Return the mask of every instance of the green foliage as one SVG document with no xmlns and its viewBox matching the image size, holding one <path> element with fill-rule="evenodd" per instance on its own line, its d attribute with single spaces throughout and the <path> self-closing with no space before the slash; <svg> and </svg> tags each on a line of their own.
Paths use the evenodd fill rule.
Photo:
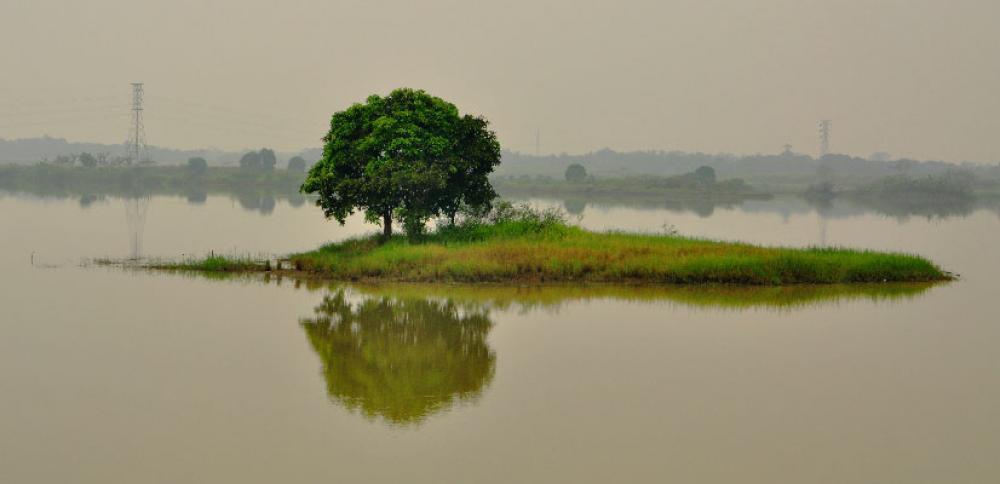
<svg viewBox="0 0 1000 484">
<path fill-rule="evenodd" d="M 581 182 L 586 180 L 588 175 L 586 171 L 585 167 L 577 163 L 573 163 L 566 168 L 564 176 L 566 181 L 573 182 Z"/>
<path fill-rule="evenodd" d="M 260 169 L 267 171 L 271 171 L 274 170 L 277 161 L 276 156 L 274 151 L 268 148 L 262 148 L 259 152 L 260 165 Z"/>
<path fill-rule="evenodd" d="M 82 167 L 91 168 L 98 166 L 98 161 L 96 157 L 89 153 L 84 152 L 79 155 L 78 159 Z"/>
<path fill-rule="evenodd" d="M 702 183 L 707 184 L 714 184 L 716 181 L 716 172 L 712 167 L 708 166 L 701 166 L 693 172 L 694 179 Z"/>
<path fill-rule="evenodd" d="M 193 174 L 198 175 L 202 175 L 208 170 L 208 166 L 207 162 L 204 158 L 200 157 L 193 157 L 188 159 L 187 164 L 187 170 Z"/>
<path fill-rule="evenodd" d="M 276 165 L 276 156 L 273 150 L 266 148 L 262 148 L 261 150 L 249 152 L 243 155 L 239 161 L 240 167 L 246 169 L 266 171 L 273 171 Z"/>
<path fill-rule="evenodd" d="M 200 258 L 192 258 L 179 261 L 153 261 L 143 266 L 151 269 L 208 272 L 253 272 L 271 269 L 270 261 L 266 258 L 247 255 L 238 255 L 230 256 L 213 254 Z"/>
<path fill-rule="evenodd" d="M 514 194 L 547 195 L 563 195 L 589 199 L 604 197 L 643 196 L 656 197 L 661 200 L 663 196 L 669 196 L 673 198 L 690 197 L 737 200 L 752 198 L 767 197 L 768 194 L 755 190 L 741 179 L 735 178 L 718 181 L 715 170 L 708 166 L 703 166 L 690 173 L 666 177 L 660 176 L 597 178 L 586 174 L 581 165 L 578 171 L 571 164 L 566 171 L 566 181 L 535 177 L 497 177 L 494 181 L 498 189 L 506 195 Z"/>
<path fill-rule="evenodd" d="M 239 161 L 240 167 L 246 169 L 261 169 L 261 158 L 260 153 L 255 151 L 251 151 L 243 155 Z"/>
<path fill-rule="evenodd" d="M 300 156 L 295 156 L 288 160 L 287 169 L 294 172 L 305 172 L 308 166 L 308 162 L 304 158 Z"/>
<path fill-rule="evenodd" d="M 972 198 L 975 176 L 970 173 L 953 170 L 942 175 L 914 178 L 904 175 L 886 177 L 866 185 L 856 190 L 852 195 L 867 197 L 876 197 L 902 199 L 914 199 L 919 198 L 939 200 L 943 198 L 958 199 Z"/>
<path fill-rule="evenodd" d="M 413 424 L 460 401 L 477 398 L 494 376 L 496 357 L 486 342 L 492 323 L 486 310 L 481 308 L 465 309 L 450 301 L 440 301 L 417 297 L 367 297 L 352 303 L 342 289 L 325 297 L 315 309 L 315 317 L 300 320 L 312 346 L 322 361 L 323 373 L 331 399 L 370 418 L 380 417 L 393 424 Z"/>
<path fill-rule="evenodd" d="M 463 205 L 480 208 L 488 205 L 496 195 L 487 178 L 500 160 L 500 146 L 485 119 L 460 115 L 456 106 L 422 91 L 404 88 L 395 90 L 386 97 L 370 96 L 364 104 L 357 104 L 333 115 L 325 142 L 323 157 L 311 169 L 302 189 L 303 193 L 317 193 L 325 215 L 342 223 L 356 210 L 364 211 L 367 222 L 382 222 L 384 237 L 391 235 L 393 219 L 400 220 L 411 237 L 422 234 L 428 218 L 444 215 L 453 219 Z"/>
<path fill-rule="evenodd" d="M 829 181 L 824 181 L 809 186 L 803 193 L 804 197 L 809 200 L 830 200 L 836 196 L 835 185 Z"/>
</svg>

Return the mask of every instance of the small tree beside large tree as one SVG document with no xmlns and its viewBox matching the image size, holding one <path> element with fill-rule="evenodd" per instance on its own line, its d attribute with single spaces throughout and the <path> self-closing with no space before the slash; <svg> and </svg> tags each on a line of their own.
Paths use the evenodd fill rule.
<svg viewBox="0 0 1000 484">
<path fill-rule="evenodd" d="M 344 224 L 348 216 L 359 210 L 364 212 L 367 222 L 381 223 L 384 237 L 391 237 L 393 220 L 400 220 L 409 236 L 421 235 L 428 219 L 444 215 L 453 221 L 461 208 L 483 209 L 488 207 L 496 195 L 487 177 L 500 162 L 500 145 L 485 119 L 468 115 L 462 116 L 454 105 L 420 90 L 401 88 L 383 97 L 375 95 L 332 116 L 329 133 L 323 138 L 325 144 L 322 158 L 310 169 L 301 191 L 320 195 L 317 201 L 326 216 Z"/>
</svg>

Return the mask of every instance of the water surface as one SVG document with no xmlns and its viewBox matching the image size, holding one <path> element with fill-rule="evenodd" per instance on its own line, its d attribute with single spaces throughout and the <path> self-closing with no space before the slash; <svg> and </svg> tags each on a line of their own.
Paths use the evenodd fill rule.
<svg viewBox="0 0 1000 484">
<path fill-rule="evenodd" d="M 793 198 L 696 209 L 672 206 L 585 203 L 578 211 L 580 223 L 591 228 L 661 231 L 665 225 L 688 235 L 794 246 L 841 245 L 921 253 L 963 276 L 948 285 L 738 289 L 583 287 L 364 286 L 256 278 L 225 279 L 132 272 L 80 266 L 87 258 L 200 254 L 209 251 L 282 254 L 375 229 L 353 218 L 346 228 L 325 221 L 316 207 L 286 200 L 255 201 L 218 197 L 44 199 L 0 193 L 0 478 L 0 482 L 831 482 L 992 482 L 1000 476 L 1000 358 L 994 348 L 1000 336 L 995 307 L 1000 260 L 994 249 L 1000 223 L 996 212 L 979 206 L 960 213 L 892 213 L 854 206 L 817 207 Z M 564 200 L 534 200 L 558 207 Z"/>
</svg>

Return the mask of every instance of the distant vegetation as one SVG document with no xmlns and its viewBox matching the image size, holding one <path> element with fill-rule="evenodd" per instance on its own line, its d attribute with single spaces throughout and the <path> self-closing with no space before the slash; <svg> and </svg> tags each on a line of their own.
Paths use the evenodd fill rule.
<svg viewBox="0 0 1000 484">
<path fill-rule="evenodd" d="M 188 160 L 187 167 L 189 172 L 195 175 L 201 175 L 205 173 L 208 169 L 207 161 L 203 158 L 199 157 L 193 157 Z"/>
<path fill-rule="evenodd" d="M 299 156 L 295 156 L 290 158 L 287 164 L 287 170 L 294 172 L 299 172 L 303 173 L 307 170 L 308 166 L 308 162 L 303 157 Z"/>
<path fill-rule="evenodd" d="M 564 176 L 566 181 L 571 182 L 578 183 L 587 180 L 588 176 L 586 169 L 581 165 L 577 163 L 574 163 L 569 165 L 566 169 Z"/>
<path fill-rule="evenodd" d="M 265 171 L 271 171 L 275 169 L 277 159 L 274 151 L 267 148 L 262 148 L 261 150 L 248 152 L 242 156 L 239 162 L 240 167 L 244 169 L 260 170 Z"/>
<path fill-rule="evenodd" d="M 980 197 L 977 193 L 977 180 L 975 176 L 965 171 L 953 170 L 940 175 L 929 175 L 918 177 L 899 175 L 884 177 L 850 189 L 841 189 L 831 182 L 821 182 L 810 186 L 802 193 L 803 197 L 822 210 L 831 205 L 834 199 L 845 199 L 858 206 L 896 217 L 907 217 L 913 215 L 921 215 L 929 217 L 937 217 L 968 214 L 976 207 L 991 207 L 988 203 L 976 203 Z M 983 202 L 989 201 L 988 195 Z"/>
<path fill-rule="evenodd" d="M 512 152 L 503 152 L 503 162 L 496 174 L 504 179 L 535 178 L 550 179 L 564 179 L 567 166 L 580 165 L 590 177 L 601 179 L 618 178 L 636 178 L 648 176 L 667 177 L 691 172 L 702 166 L 712 166 L 720 179 L 740 178 L 761 190 L 773 193 L 801 193 L 810 185 L 823 181 L 830 181 L 844 189 L 852 189 L 883 177 L 902 175 L 915 178 L 931 175 L 941 175 L 957 169 L 973 174 L 980 182 L 994 182 L 1000 179 L 1000 164 L 947 163 L 940 161 L 921 161 L 906 159 L 881 161 L 886 155 L 873 156 L 873 160 L 832 153 L 819 159 L 787 150 L 780 153 L 742 156 L 727 154 L 694 153 L 677 151 L 645 151 L 621 152 L 605 149 L 581 155 L 562 155 L 535 156 Z"/>
<path fill-rule="evenodd" d="M 912 177 L 901 175 L 883 178 L 872 183 L 864 185 L 850 192 L 855 197 L 888 198 L 899 200 L 923 199 L 937 201 L 944 199 L 971 199 L 974 195 L 975 176 L 967 172 L 951 171 L 941 175 L 931 175 L 920 177 Z"/>
<path fill-rule="evenodd" d="M 86 207 L 105 196 L 132 197 L 155 195 L 181 195 L 193 203 L 202 203 L 209 193 L 232 196 L 246 209 L 268 213 L 274 208 L 276 198 L 288 199 L 294 206 L 304 204 L 307 198 L 298 191 L 305 177 L 304 173 L 286 170 L 269 171 L 224 167 L 209 167 L 203 158 L 193 157 L 183 166 L 154 166 L 90 167 L 43 164 L 28 166 L 12 165 L 0 166 L 0 190 L 46 197 L 78 197 L 82 206 Z"/>
<path fill-rule="evenodd" d="M 523 195 L 544 196 L 575 196 L 583 199 L 596 198 L 645 196 L 666 199 L 740 199 L 766 196 L 767 194 L 754 189 L 741 179 L 717 180 L 715 171 L 712 167 L 702 166 L 689 173 L 667 177 L 653 176 L 614 178 L 597 178 L 589 175 L 581 165 L 570 165 L 566 170 L 565 181 L 543 178 L 498 176 L 493 179 L 498 191 L 507 196 Z"/>
<path fill-rule="evenodd" d="M 121 144 L 112 144 L 71 142 L 61 138 L 41 137 L 18 139 L 0 139 L 0 165 L 11 163 L 24 164 L 33 164 L 39 162 L 55 163 L 60 159 L 76 158 L 82 153 L 89 153 L 99 160 L 99 165 L 102 160 L 109 165 L 122 164 L 124 148 Z M 209 164 L 215 166 L 235 166 L 244 153 L 214 149 L 179 150 L 154 146 L 148 146 L 149 158 L 159 165 L 183 165 L 190 158 L 199 157 L 209 160 Z M 275 153 L 280 160 L 286 157 L 300 156 L 307 160 L 316 160 L 322 155 L 318 147 L 280 155 Z"/>
</svg>

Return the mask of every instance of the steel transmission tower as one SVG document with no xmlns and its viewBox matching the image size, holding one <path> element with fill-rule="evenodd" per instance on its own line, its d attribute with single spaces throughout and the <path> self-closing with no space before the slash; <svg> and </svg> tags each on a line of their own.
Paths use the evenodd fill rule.
<svg viewBox="0 0 1000 484">
<path fill-rule="evenodd" d="M 535 151 L 535 155 L 536 157 L 540 156 L 540 129 L 536 130 Z"/>
<path fill-rule="evenodd" d="M 132 102 L 130 131 L 126 147 L 127 151 L 126 155 L 127 163 L 132 164 L 149 161 L 148 151 L 146 143 L 142 114 L 143 112 L 143 83 L 132 83 Z"/>
<path fill-rule="evenodd" d="M 819 122 L 820 151 L 820 156 L 822 157 L 829 154 L 830 140 L 832 129 L 832 120 L 823 120 Z"/>
</svg>

